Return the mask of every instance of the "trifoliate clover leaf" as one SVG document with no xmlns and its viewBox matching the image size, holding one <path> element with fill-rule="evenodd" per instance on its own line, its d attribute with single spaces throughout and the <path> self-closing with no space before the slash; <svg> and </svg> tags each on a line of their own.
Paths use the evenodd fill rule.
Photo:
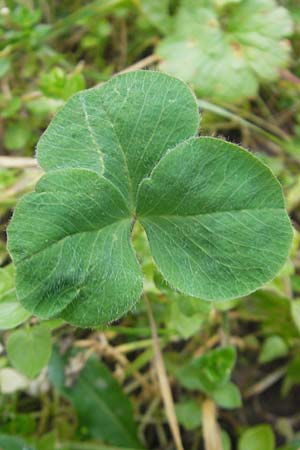
<svg viewBox="0 0 300 450">
<path fill-rule="evenodd" d="M 277 78 L 279 69 L 287 65 L 289 58 L 289 45 L 285 39 L 292 31 L 292 21 L 286 8 L 277 6 L 275 0 L 183 0 L 175 18 L 173 22 L 173 30 L 167 37 L 162 40 L 157 49 L 157 53 L 163 59 L 160 66 L 162 70 L 179 77 L 191 84 L 200 96 L 226 102 L 240 101 L 242 98 L 255 96 L 260 82 L 270 81 Z"/>
<path fill-rule="evenodd" d="M 82 326 L 95 326 L 115 320 L 134 307 L 141 294 L 142 276 L 130 239 L 135 222 L 139 221 L 145 229 L 156 266 L 171 286 L 186 294 L 212 301 L 246 295 L 274 277 L 286 259 L 292 234 L 280 186 L 268 168 L 246 151 L 232 144 L 214 138 L 197 138 L 199 119 L 195 98 L 187 86 L 179 80 L 158 72 L 139 71 L 117 76 L 100 87 L 81 92 L 72 97 L 54 118 L 38 144 L 38 161 L 46 173 L 37 184 L 35 192 L 24 196 L 17 207 L 8 230 L 9 249 L 16 266 L 16 286 L 19 299 L 25 308 L 41 318 L 59 316 L 71 324 Z"/>
</svg>

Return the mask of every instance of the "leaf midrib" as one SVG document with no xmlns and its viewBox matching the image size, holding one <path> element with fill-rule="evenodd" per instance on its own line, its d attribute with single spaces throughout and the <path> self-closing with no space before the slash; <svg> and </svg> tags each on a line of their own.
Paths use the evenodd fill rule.
<svg viewBox="0 0 300 450">
<path fill-rule="evenodd" d="M 214 211 L 205 213 L 185 214 L 158 214 L 140 215 L 138 214 L 137 218 L 143 220 L 147 220 L 147 218 L 151 219 L 156 218 L 164 218 L 168 219 L 175 218 L 179 219 L 203 217 L 206 216 L 211 216 L 232 213 L 244 213 L 256 211 L 262 212 L 267 211 L 275 211 L 280 212 L 278 211 L 285 212 L 284 208 L 276 208 L 272 207 L 268 208 L 251 208 L 239 209 L 235 209 L 220 211 Z"/>
<path fill-rule="evenodd" d="M 284 212 L 284 208 L 275 208 L 272 207 L 268 208 L 258 208 L 240 209 L 236 209 L 220 211 L 215 211 L 207 213 L 187 214 L 168 214 L 162 214 L 140 215 L 137 216 L 137 219 L 143 221 L 148 219 L 152 220 L 156 218 L 169 219 L 194 219 L 200 217 L 219 215 L 231 213 L 247 213 L 255 211 L 263 212 L 265 211 L 269 211 Z M 124 222 L 132 220 L 133 218 L 132 216 L 128 216 L 128 217 L 117 220 L 116 221 L 106 225 L 104 227 L 87 230 L 78 231 L 78 232 L 71 233 L 52 243 L 42 248 L 28 256 L 22 258 L 17 262 L 20 263 L 29 260 L 33 257 L 49 248 L 54 245 L 58 244 L 62 242 L 66 239 L 72 236 L 79 234 L 97 232 L 101 232 L 107 228 L 113 225 Z"/>
<path fill-rule="evenodd" d="M 108 113 L 106 105 L 104 107 L 104 100 L 101 106 L 103 110 L 106 115 L 108 120 L 111 125 L 118 142 L 123 157 L 125 168 L 126 176 L 128 183 L 128 187 L 129 203 L 128 207 L 133 209 L 134 211 L 134 196 L 133 189 L 132 180 L 130 175 L 129 166 L 127 155 L 125 151 L 121 142 L 121 140 L 118 133 L 117 133 L 115 125 L 109 113 Z M 104 172 L 103 176 L 105 177 L 105 163 L 104 166 Z M 112 184 L 116 187 L 114 183 L 111 181 Z"/>
<path fill-rule="evenodd" d="M 106 225 L 104 227 L 87 230 L 78 231 L 73 233 L 70 233 L 54 242 L 50 243 L 50 244 L 27 256 L 18 260 L 18 264 L 29 260 L 35 256 L 53 246 L 62 242 L 69 237 L 85 233 L 101 232 L 105 230 L 107 228 L 113 225 L 119 224 L 126 221 L 130 221 L 131 217 L 131 216 L 117 220 L 116 221 Z"/>
</svg>

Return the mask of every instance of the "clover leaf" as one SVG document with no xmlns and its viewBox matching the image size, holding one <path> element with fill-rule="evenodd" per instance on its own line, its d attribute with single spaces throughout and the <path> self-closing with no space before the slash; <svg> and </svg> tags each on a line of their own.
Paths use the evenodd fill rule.
<svg viewBox="0 0 300 450">
<path fill-rule="evenodd" d="M 248 294 L 273 278 L 284 262 L 288 253 L 292 233 L 280 186 L 268 168 L 246 151 L 235 145 L 217 139 L 196 137 L 199 121 L 196 101 L 191 91 L 182 81 L 158 72 L 139 71 L 116 76 L 104 85 L 74 95 L 58 113 L 40 140 L 37 148 L 38 162 L 46 172 L 37 184 L 35 192 L 25 195 L 18 204 L 8 229 L 9 249 L 16 267 L 16 286 L 18 297 L 25 308 L 42 319 L 57 316 L 76 326 L 95 326 L 115 320 L 134 307 L 142 292 L 142 274 L 130 240 L 134 224 L 138 220 L 146 231 L 154 261 L 163 276 L 171 286 L 186 294 L 212 301 L 232 298 Z"/>
<path fill-rule="evenodd" d="M 162 58 L 161 69 L 177 76 L 192 84 L 200 96 L 226 102 L 240 101 L 244 97 L 251 97 L 256 94 L 260 82 L 271 81 L 277 78 L 279 69 L 287 65 L 289 58 L 289 43 L 283 39 L 292 33 L 292 21 L 287 9 L 278 6 L 274 0 L 183 0 L 175 18 L 173 22 L 173 31 L 161 41 L 157 49 L 158 55 Z"/>
</svg>

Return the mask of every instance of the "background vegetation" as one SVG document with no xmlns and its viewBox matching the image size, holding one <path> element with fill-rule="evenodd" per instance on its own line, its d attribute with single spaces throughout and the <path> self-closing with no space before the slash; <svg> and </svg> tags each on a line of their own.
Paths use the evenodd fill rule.
<svg viewBox="0 0 300 450">
<path fill-rule="evenodd" d="M 300 253 L 299 248 L 300 198 L 300 0 L 285 0 L 276 3 L 272 0 L 98 0 L 94 1 L 72 0 L 0 0 L 0 317 L 0 449 L 5 450 L 25 449 L 38 450 L 156 449 L 255 450 L 300 450 Z M 196 90 L 202 115 L 201 134 L 219 136 L 243 145 L 267 163 L 282 183 L 287 205 L 295 230 L 294 242 L 289 259 L 279 276 L 270 284 L 249 297 L 219 304 L 213 307 L 208 303 L 172 292 L 159 276 L 149 255 L 144 235 L 137 230 L 135 245 L 141 260 L 145 277 L 145 298 L 132 313 L 120 321 L 102 329 L 90 330 L 77 329 L 55 320 L 39 323 L 16 303 L 13 271 L 7 251 L 5 230 L 17 200 L 25 192 L 30 191 L 41 174 L 33 159 L 35 144 L 53 115 L 74 92 L 103 82 L 116 73 L 137 68 L 164 70 L 185 79 Z M 172 414 L 168 392 L 171 387 L 177 415 Z"/>
</svg>

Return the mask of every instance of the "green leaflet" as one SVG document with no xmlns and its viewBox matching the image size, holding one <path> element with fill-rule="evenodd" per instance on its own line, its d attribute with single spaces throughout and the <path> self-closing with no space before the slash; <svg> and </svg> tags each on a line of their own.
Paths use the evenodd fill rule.
<svg viewBox="0 0 300 450">
<path fill-rule="evenodd" d="M 78 325 L 89 326 L 110 322 L 129 310 L 140 296 L 142 285 L 140 270 L 130 244 L 129 237 L 131 222 L 130 215 L 123 198 L 115 187 L 108 181 L 94 172 L 84 169 L 66 169 L 52 172 L 44 176 L 37 185 L 35 193 L 24 196 L 16 210 L 14 219 L 9 228 L 10 235 L 21 237 L 10 242 L 10 250 L 18 267 L 17 280 L 17 287 L 22 303 L 32 312 L 43 318 L 51 317 L 60 313 L 65 320 Z"/>
<path fill-rule="evenodd" d="M 38 161 L 47 173 L 37 184 L 36 191 L 23 197 L 16 209 L 8 231 L 9 249 L 17 268 L 16 275 L 17 294 L 24 307 L 41 318 L 60 317 L 77 326 L 95 326 L 115 320 L 133 308 L 140 296 L 142 288 L 142 275 L 130 242 L 131 229 L 137 219 L 145 227 L 155 264 L 170 285 L 186 294 L 209 300 L 226 299 L 248 294 L 273 278 L 286 259 L 292 236 L 290 222 L 285 211 L 281 188 L 271 172 L 253 156 L 237 146 L 213 138 L 196 138 L 199 120 L 195 98 L 186 85 L 178 80 L 158 72 L 139 71 L 116 76 L 102 87 L 77 93 L 55 117 L 38 144 Z"/>
<path fill-rule="evenodd" d="M 160 66 L 162 70 L 175 75 L 192 84 L 200 96 L 226 102 L 240 101 L 244 97 L 251 97 L 256 94 L 260 82 L 277 79 L 279 69 L 287 65 L 289 58 L 290 45 L 283 39 L 292 33 L 293 24 L 287 9 L 278 6 L 274 0 L 182 0 L 173 24 L 173 30 L 166 38 L 162 39 L 157 49 L 157 53 L 162 59 Z"/>
<path fill-rule="evenodd" d="M 235 145 L 211 138 L 194 138 L 180 145 L 162 159 L 153 172 L 151 178 L 146 180 L 141 184 L 138 201 L 138 214 L 147 234 L 154 260 L 165 278 L 171 285 L 187 294 L 209 300 L 222 300 L 245 295 L 272 278 L 282 264 L 281 254 L 287 251 L 286 243 L 290 242 L 291 234 L 290 226 L 287 220 L 280 186 L 274 179 L 267 168 L 251 155 Z M 269 265 L 264 265 L 267 258 Z"/>
</svg>

